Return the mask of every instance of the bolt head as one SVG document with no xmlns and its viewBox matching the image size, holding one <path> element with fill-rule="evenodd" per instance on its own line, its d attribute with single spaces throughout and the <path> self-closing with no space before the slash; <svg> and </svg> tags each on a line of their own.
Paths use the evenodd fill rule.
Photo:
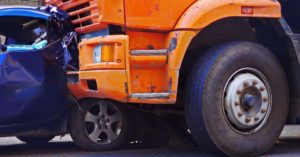
<svg viewBox="0 0 300 157">
<path fill-rule="evenodd" d="M 247 122 L 248 124 L 251 120 L 251 118 L 247 117 L 245 119 L 246 124 Z"/>
<path fill-rule="evenodd" d="M 266 89 L 264 87 L 260 87 L 260 91 L 262 92 Z"/>
<path fill-rule="evenodd" d="M 246 88 L 247 86 L 248 88 L 249 84 L 248 82 L 244 82 L 243 84 Z"/>
<path fill-rule="evenodd" d="M 259 120 L 259 117 L 255 117 L 254 120 L 257 121 Z"/>
<path fill-rule="evenodd" d="M 116 61 L 117 63 L 121 63 L 123 61 L 121 59 L 117 59 Z"/>
<path fill-rule="evenodd" d="M 238 114 L 238 117 L 242 117 L 243 115 L 242 111 L 241 113 L 240 111 Z"/>
<path fill-rule="evenodd" d="M 268 100 L 267 96 L 266 98 L 265 96 L 263 99 L 263 102 L 267 102 Z"/>
<path fill-rule="evenodd" d="M 265 109 L 261 109 L 261 113 L 266 113 L 267 110 Z"/>
<path fill-rule="evenodd" d="M 237 90 L 237 94 L 241 94 L 243 92 L 241 90 Z"/>
<path fill-rule="evenodd" d="M 252 83 L 254 86 L 257 85 L 258 82 L 255 80 L 253 80 Z"/>
<path fill-rule="evenodd" d="M 234 104 L 235 106 L 239 106 L 240 104 L 237 100 Z"/>
</svg>

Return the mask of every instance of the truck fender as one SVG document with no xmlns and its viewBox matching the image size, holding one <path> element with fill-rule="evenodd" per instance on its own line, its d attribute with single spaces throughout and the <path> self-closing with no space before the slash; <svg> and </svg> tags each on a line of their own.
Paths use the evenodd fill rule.
<svg viewBox="0 0 300 157">
<path fill-rule="evenodd" d="M 175 27 L 175 30 L 186 29 L 190 29 L 197 30 L 202 29 L 206 27 L 212 23 L 218 20 L 229 17 L 249 17 L 272 18 L 281 18 L 281 8 L 280 3 L 276 0 L 250 0 L 252 1 L 246 0 L 202 0 L 196 2 L 186 10 L 184 14 L 180 18 L 178 22 Z"/>
<path fill-rule="evenodd" d="M 276 0 L 211 0 L 198 0 L 186 10 L 179 19 L 173 31 L 169 33 L 167 42 L 166 42 L 168 49 L 168 74 L 171 81 L 170 92 L 172 96 L 173 100 L 176 99 L 177 87 L 178 89 L 179 71 L 184 57 L 190 43 L 195 36 L 203 29 L 215 22 L 222 19 L 232 17 L 242 17 L 265 18 L 281 18 L 281 7 L 280 3 Z"/>
</svg>

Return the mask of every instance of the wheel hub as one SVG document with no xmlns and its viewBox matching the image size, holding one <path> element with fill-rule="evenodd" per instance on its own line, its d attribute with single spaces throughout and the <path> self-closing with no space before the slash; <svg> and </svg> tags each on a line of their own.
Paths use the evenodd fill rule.
<svg viewBox="0 0 300 157">
<path fill-rule="evenodd" d="M 99 103 L 94 105 L 94 107 L 93 107 L 86 112 L 85 118 L 84 120 L 86 124 L 86 131 L 90 139 L 94 142 L 98 144 L 108 144 L 112 142 L 117 139 L 120 134 L 122 127 L 122 116 L 120 110 L 112 103 L 108 104 L 104 103 Z"/>
<path fill-rule="evenodd" d="M 97 121 L 99 126 L 102 127 L 104 127 L 108 125 L 106 119 L 106 118 L 107 117 L 103 116 L 100 115 Z"/>
<path fill-rule="evenodd" d="M 245 108 L 249 109 L 250 108 L 254 107 L 255 105 L 255 98 L 252 94 L 246 93 L 242 98 L 242 105 L 246 107 Z"/>
<path fill-rule="evenodd" d="M 267 114 L 271 104 L 269 100 L 270 98 L 270 94 L 267 89 L 266 85 L 264 83 L 260 78 L 253 74 L 249 73 L 239 74 L 232 79 L 229 83 L 226 88 L 225 103 L 225 107 L 226 115 L 229 121 L 235 128 L 239 130 L 252 129 L 261 123 L 265 118 Z"/>
</svg>

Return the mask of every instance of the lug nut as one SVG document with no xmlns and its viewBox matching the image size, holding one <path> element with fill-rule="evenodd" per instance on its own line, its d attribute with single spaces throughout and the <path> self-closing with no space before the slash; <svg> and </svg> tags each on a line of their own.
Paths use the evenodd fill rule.
<svg viewBox="0 0 300 157">
<path fill-rule="evenodd" d="M 244 82 L 243 84 L 246 88 L 247 86 L 248 88 L 249 84 L 248 82 Z"/>
<path fill-rule="evenodd" d="M 263 102 L 267 102 L 268 100 L 267 96 L 266 98 L 265 96 L 263 99 Z"/>
<path fill-rule="evenodd" d="M 249 123 L 251 120 L 248 116 L 245 120 L 246 123 Z"/>
<path fill-rule="evenodd" d="M 261 113 L 265 113 L 266 111 L 266 109 L 261 109 Z"/>
<path fill-rule="evenodd" d="M 237 90 L 237 94 L 241 94 L 243 92 L 241 90 Z"/>
<path fill-rule="evenodd" d="M 242 117 L 243 115 L 243 113 L 239 112 L 238 115 L 238 117 Z"/>
<path fill-rule="evenodd" d="M 258 82 L 255 80 L 253 80 L 252 83 L 254 86 L 257 85 Z"/>
<path fill-rule="evenodd" d="M 260 91 L 264 91 L 266 89 L 264 87 L 260 87 Z"/>
<path fill-rule="evenodd" d="M 233 104 L 235 104 L 235 106 L 239 106 L 241 104 L 237 101 Z"/>
<path fill-rule="evenodd" d="M 259 120 L 259 117 L 255 117 L 254 120 L 257 121 Z"/>
</svg>

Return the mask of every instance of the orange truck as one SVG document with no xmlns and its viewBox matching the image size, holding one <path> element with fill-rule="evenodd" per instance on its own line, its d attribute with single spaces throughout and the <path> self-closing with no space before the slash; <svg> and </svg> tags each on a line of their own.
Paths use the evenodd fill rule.
<svg viewBox="0 0 300 157">
<path fill-rule="evenodd" d="M 166 106 L 183 113 L 186 120 L 187 129 L 199 146 L 204 148 L 208 151 L 221 152 L 230 156 L 254 156 L 264 153 L 275 143 L 285 124 L 296 124 L 300 114 L 299 106 L 300 92 L 299 66 L 300 56 L 300 35 L 300 2 L 295 0 L 146 0 L 46 0 L 46 4 L 55 5 L 69 13 L 76 30 L 80 37 L 80 41 L 78 45 L 79 53 L 79 68 L 68 72 L 69 78 L 69 88 L 73 95 L 78 101 L 79 107 L 73 110 L 70 121 L 78 121 L 70 125 L 70 133 L 74 140 L 83 148 L 94 150 L 110 150 L 118 148 L 125 143 L 131 128 L 128 113 L 124 108 L 128 103 L 132 106 L 151 106 L 155 107 Z"/>
</svg>

